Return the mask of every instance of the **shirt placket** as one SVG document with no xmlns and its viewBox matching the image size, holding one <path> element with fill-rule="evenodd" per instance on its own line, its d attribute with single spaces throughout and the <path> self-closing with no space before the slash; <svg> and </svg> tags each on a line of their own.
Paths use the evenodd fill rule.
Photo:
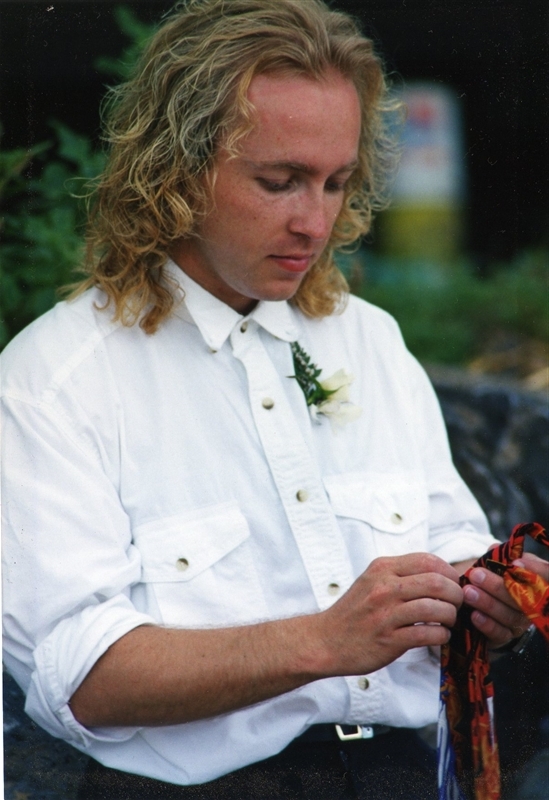
<svg viewBox="0 0 549 800">
<path fill-rule="evenodd" d="M 248 382 L 249 398 L 253 417 L 269 467 L 306 570 L 318 606 L 321 610 L 330 606 L 351 585 L 353 578 L 351 567 L 340 530 L 326 495 L 318 468 L 309 450 L 281 384 L 280 377 L 274 367 L 259 337 L 256 324 L 252 320 L 234 329 L 231 339 L 234 355 L 245 366 Z"/>
<path fill-rule="evenodd" d="M 331 606 L 353 583 L 354 577 L 346 548 L 337 521 L 327 497 L 317 464 L 304 437 L 293 409 L 281 384 L 281 379 L 259 337 L 256 323 L 250 320 L 233 329 L 230 339 L 234 355 L 244 366 L 248 381 L 249 398 L 253 417 L 264 452 L 311 585 L 319 609 L 323 610 Z M 362 722 L 381 712 L 381 687 L 376 675 L 346 677 L 350 703 L 349 722 Z"/>
</svg>

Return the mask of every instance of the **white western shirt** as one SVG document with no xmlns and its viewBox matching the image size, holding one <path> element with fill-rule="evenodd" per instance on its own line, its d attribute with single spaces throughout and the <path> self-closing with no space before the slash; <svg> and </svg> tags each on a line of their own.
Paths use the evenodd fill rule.
<svg viewBox="0 0 549 800">
<path fill-rule="evenodd" d="M 338 600 L 375 557 L 428 550 L 451 562 L 481 555 L 493 541 L 482 511 L 452 466 L 440 411 L 429 381 L 403 345 L 396 323 L 384 312 L 352 296 L 343 314 L 310 321 L 286 303 L 261 302 L 246 319 L 199 287 L 170 262 L 166 269 L 179 284 L 176 311 L 153 336 L 111 322 L 100 292 L 90 291 L 72 303 L 61 303 L 22 332 L 3 353 L 4 437 L 4 644 L 6 665 L 27 695 L 26 712 L 40 725 L 108 766 L 182 784 L 204 782 L 280 751 L 312 723 L 331 722 L 420 727 L 436 719 L 439 665 L 427 649 L 414 649 L 384 669 L 369 675 L 321 680 L 275 698 L 215 718 L 166 727 L 85 729 L 73 717 L 67 702 L 95 662 L 115 640 L 143 622 L 182 627 L 229 626 L 323 610 Z M 362 407 L 362 416 L 335 433 L 326 417 L 313 422 L 294 374 L 290 344 L 297 339 L 326 377 L 342 368 L 355 376 L 350 400 Z"/>
</svg>

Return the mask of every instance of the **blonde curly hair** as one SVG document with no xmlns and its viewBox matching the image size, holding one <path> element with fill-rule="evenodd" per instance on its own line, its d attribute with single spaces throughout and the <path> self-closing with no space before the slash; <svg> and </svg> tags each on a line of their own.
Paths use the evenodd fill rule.
<svg viewBox="0 0 549 800">
<path fill-rule="evenodd" d="M 332 67 L 354 82 L 361 102 L 362 124 L 358 165 L 347 185 L 344 202 L 326 249 L 304 279 L 291 302 L 311 317 L 327 316 L 343 305 L 349 288 L 334 262 L 334 252 L 350 246 L 370 230 L 373 212 L 386 204 L 387 176 L 394 166 L 396 149 L 387 120 L 397 104 L 389 98 L 382 65 L 370 39 L 363 36 L 354 20 L 345 13 L 330 10 L 321 0 L 188 0 L 179 4 L 149 42 L 129 81 L 111 90 L 106 102 L 106 140 L 111 144 L 106 167 L 92 191 L 83 270 L 87 277 L 74 288 L 72 297 L 95 285 L 106 293 L 106 308 L 112 301 L 115 318 L 127 326 L 138 322 L 146 333 L 154 333 L 173 308 L 172 288 L 162 269 L 175 242 L 192 234 L 209 208 L 214 159 L 220 142 L 231 152 L 238 153 L 238 144 L 254 126 L 254 110 L 246 96 L 254 75 L 270 72 L 287 72 L 320 78 Z"/>
</svg>

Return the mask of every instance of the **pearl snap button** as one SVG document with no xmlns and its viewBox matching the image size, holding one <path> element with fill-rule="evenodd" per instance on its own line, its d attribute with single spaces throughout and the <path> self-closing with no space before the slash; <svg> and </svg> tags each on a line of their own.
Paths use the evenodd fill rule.
<svg viewBox="0 0 549 800">
<path fill-rule="evenodd" d="M 189 561 L 185 558 L 179 558 L 176 562 L 176 568 L 180 571 L 185 571 L 188 569 L 189 565 Z"/>
<path fill-rule="evenodd" d="M 268 410 L 273 408 L 274 406 L 274 401 L 270 398 L 267 397 L 262 400 L 262 407 Z"/>
<path fill-rule="evenodd" d="M 305 502 L 309 498 L 309 494 L 308 491 L 301 489 L 303 490 L 299 490 L 296 494 L 296 497 L 299 502 Z"/>
<path fill-rule="evenodd" d="M 327 590 L 330 595 L 337 595 L 340 591 L 340 586 L 336 583 L 330 583 Z"/>
<path fill-rule="evenodd" d="M 396 512 L 391 515 L 391 522 L 394 524 L 398 524 L 402 523 L 403 519 L 403 517 L 398 513 Z"/>
<path fill-rule="evenodd" d="M 245 333 L 248 327 L 248 322 L 246 321 L 242 323 L 242 324 L 240 327 L 240 331 L 243 333 Z"/>
<path fill-rule="evenodd" d="M 369 688 L 370 684 L 369 680 L 365 677 L 360 677 L 357 682 L 360 689 L 365 690 Z"/>
</svg>

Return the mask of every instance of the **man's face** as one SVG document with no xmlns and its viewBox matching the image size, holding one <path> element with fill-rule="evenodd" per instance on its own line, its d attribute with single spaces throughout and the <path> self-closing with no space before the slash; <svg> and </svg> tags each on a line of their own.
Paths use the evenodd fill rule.
<svg viewBox="0 0 549 800">
<path fill-rule="evenodd" d="M 258 75 L 251 81 L 248 96 L 257 111 L 258 123 L 242 143 L 239 155 L 231 158 L 222 148 L 215 161 L 217 176 L 214 188 L 212 210 L 198 227 L 196 236 L 179 242 L 173 253 L 174 259 L 187 274 L 211 293 L 239 312 L 248 313 L 258 300 L 285 300 L 294 296 L 304 276 L 321 254 L 328 241 L 343 202 L 345 184 L 356 166 L 361 122 L 359 100 L 353 83 L 334 71 L 320 81 L 301 76 L 283 75 Z"/>
</svg>

